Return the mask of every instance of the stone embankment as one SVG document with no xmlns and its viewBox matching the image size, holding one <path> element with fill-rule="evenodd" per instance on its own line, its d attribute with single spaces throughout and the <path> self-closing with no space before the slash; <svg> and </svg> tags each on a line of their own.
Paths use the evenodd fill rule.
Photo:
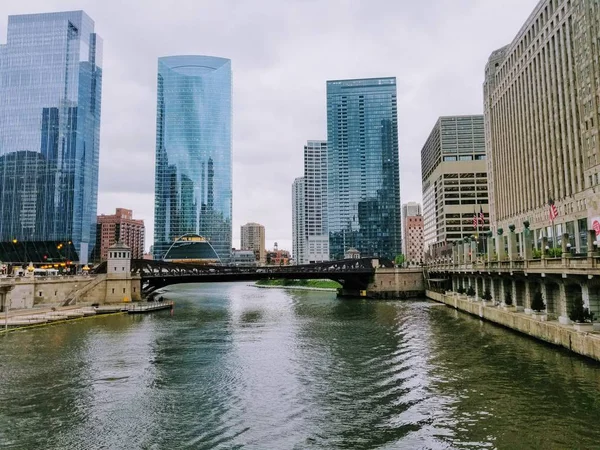
<svg viewBox="0 0 600 450">
<path fill-rule="evenodd" d="M 600 332 L 588 332 L 575 330 L 573 326 L 562 324 L 557 321 L 544 321 L 545 316 L 530 315 L 511 308 L 506 309 L 479 301 L 470 301 L 466 296 L 453 293 L 445 294 L 427 290 L 425 294 L 428 298 L 445 304 L 456 309 L 470 314 L 552 344 L 563 347 L 576 353 L 600 361 Z"/>
</svg>

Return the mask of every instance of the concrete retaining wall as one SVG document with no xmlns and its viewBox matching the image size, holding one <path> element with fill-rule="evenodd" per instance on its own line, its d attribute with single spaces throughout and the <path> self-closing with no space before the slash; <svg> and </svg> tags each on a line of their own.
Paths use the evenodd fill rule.
<svg viewBox="0 0 600 450">
<path fill-rule="evenodd" d="M 546 322 L 538 320 L 527 314 L 504 310 L 494 306 L 486 306 L 481 302 L 468 301 L 464 296 L 447 295 L 431 291 L 426 291 L 426 297 L 489 321 L 553 344 L 561 346 L 581 355 L 600 361 L 600 335 L 577 331 L 570 325 L 562 325 L 557 322 Z"/>
</svg>

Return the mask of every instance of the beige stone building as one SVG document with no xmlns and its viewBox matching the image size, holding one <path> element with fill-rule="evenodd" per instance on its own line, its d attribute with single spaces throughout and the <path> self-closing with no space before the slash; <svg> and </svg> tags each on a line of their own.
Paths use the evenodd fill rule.
<svg viewBox="0 0 600 450">
<path fill-rule="evenodd" d="M 493 229 L 505 229 L 514 224 L 517 232 L 523 230 L 523 221 L 529 221 L 535 234 L 535 242 L 539 247 L 543 235 L 554 241 L 553 235 L 569 234 L 570 245 L 583 253 L 589 245 L 586 231 L 600 215 L 600 167 L 598 131 L 600 119 L 600 62 L 598 57 L 600 37 L 600 4 L 593 0 L 542 0 L 538 4 L 511 43 L 492 53 L 485 70 L 484 95 L 485 130 L 488 161 L 491 215 Z M 559 214 L 552 229 L 549 212 L 549 199 L 554 200 Z"/>
<path fill-rule="evenodd" d="M 423 203 L 423 234 L 425 257 L 434 258 L 452 255 L 451 242 L 467 237 L 478 236 L 489 228 L 487 171 L 483 115 L 470 115 L 468 116 L 445 116 L 438 119 L 421 152 Z M 474 225 L 473 216 L 479 217 L 481 211 L 485 219 Z"/>
<path fill-rule="evenodd" d="M 261 264 L 266 264 L 265 231 L 265 227 L 257 223 L 248 223 L 241 226 L 241 250 L 250 250 L 254 251 L 257 261 Z"/>
</svg>

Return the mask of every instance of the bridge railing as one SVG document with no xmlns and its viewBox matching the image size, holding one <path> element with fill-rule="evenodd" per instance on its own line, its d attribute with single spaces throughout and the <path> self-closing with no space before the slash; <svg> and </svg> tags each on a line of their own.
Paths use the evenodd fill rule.
<svg viewBox="0 0 600 450">
<path fill-rule="evenodd" d="M 457 264 L 447 261 L 433 262 L 425 265 L 428 271 L 492 271 L 504 272 L 507 271 L 559 271 L 563 270 L 572 271 L 583 271 L 583 272 L 600 270 L 600 255 L 594 255 L 592 256 L 571 256 L 559 258 L 540 258 L 525 260 L 480 261 Z"/>
</svg>

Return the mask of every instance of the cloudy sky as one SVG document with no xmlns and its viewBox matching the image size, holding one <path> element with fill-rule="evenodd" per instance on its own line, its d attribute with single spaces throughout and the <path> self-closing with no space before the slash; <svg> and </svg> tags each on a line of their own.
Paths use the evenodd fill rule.
<svg viewBox="0 0 600 450">
<path fill-rule="evenodd" d="M 96 23 L 96 32 L 104 38 L 103 88 L 98 213 L 112 213 L 116 207 L 132 208 L 136 217 L 146 220 L 148 248 L 153 238 L 153 214 L 157 57 L 178 54 L 201 54 L 231 58 L 234 77 L 233 203 L 234 247 L 239 245 L 240 225 L 252 220 L 264 224 L 269 248 L 274 241 L 291 250 L 291 182 L 302 173 L 302 151 L 306 139 L 326 139 L 325 81 L 331 79 L 397 76 L 402 202 L 421 201 L 420 150 L 438 116 L 482 113 L 482 83 L 485 63 L 491 51 L 510 42 L 535 6 L 537 0 L 175 0 L 0 0 L 0 42 L 6 43 L 7 15 L 84 9 Z"/>
</svg>

